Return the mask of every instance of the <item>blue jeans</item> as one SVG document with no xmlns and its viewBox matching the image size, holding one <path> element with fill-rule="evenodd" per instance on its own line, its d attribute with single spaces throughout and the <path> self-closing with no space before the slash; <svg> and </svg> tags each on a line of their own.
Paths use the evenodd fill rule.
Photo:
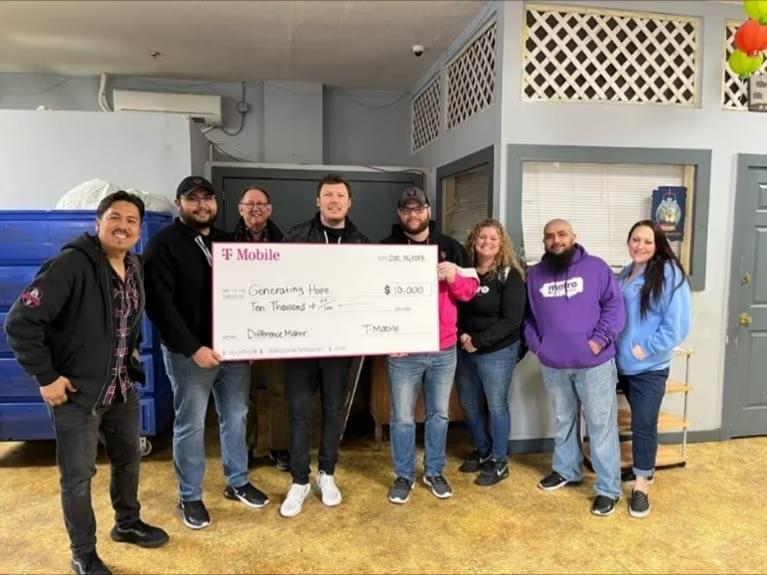
<svg viewBox="0 0 767 575">
<path fill-rule="evenodd" d="M 464 418 L 472 437 L 474 448 L 484 455 L 492 451 L 492 458 L 497 461 L 505 460 L 507 456 L 511 424 L 508 400 L 508 395 L 520 344 L 516 342 L 498 351 L 482 354 L 458 350 L 458 361 L 455 380 L 464 414 Z M 489 416 L 489 428 L 484 406 L 485 399 Z"/>
<path fill-rule="evenodd" d="M 410 354 L 404 357 L 389 357 L 387 362 L 390 385 L 391 409 L 390 431 L 392 457 L 396 475 L 415 481 L 416 456 L 415 435 L 416 428 L 414 419 L 417 396 L 423 384 L 425 407 L 425 433 L 424 474 L 429 477 L 441 475 L 446 463 L 445 451 L 448 426 L 448 411 L 450 395 L 456 366 L 456 349 L 454 346 L 445 350 L 433 353 Z"/>
<path fill-rule="evenodd" d="M 617 421 L 617 398 L 615 393 L 617 376 L 615 363 L 612 359 L 598 366 L 580 369 L 556 369 L 541 365 L 544 384 L 552 399 L 555 415 L 555 444 L 553 462 L 553 470 L 569 481 L 579 481 L 582 476 L 582 464 L 583 458 L 578 431 L 579 427 L 579 403 L 585 416 L 590 443 L 592 463 L 597 476 L 595 488 L 597 494 L 617 498 L 621 495 L 620 470 L 620 454 Z"/>
<path fill-rule="evenodd" d="M 173 456 L 175 469 L 180 485 L 180 498 L 184 501 L 202 500 L 202 483 L 205 472 L 204 432 L 206 412 L 212 390 L 219 421 L 220 445 L 225 476 L 229 486 L 240 487 L 248 482 L 248 451 L 246 439 L 246 428 L 250 379 L 250 365 L 242 362 L 228 362 L 211 369 L 200 368 L 191 357 L 171 352 L 163 346 L 164 363 L 173 389 L 175 416 L 173 438 Z"/>
<path fill-rule="evenodd" d="M 631 408 L 632 447 L 633 471 L 637 477 L 651 477 L 654 473 L 658 442 L 657 424 L 661 403 L 665 394 L 665 387 L 669 372 L 667 368 L 662 370 L 648 372 L 632 375 L 620 375 L 619 380 Z"/>
</svg>

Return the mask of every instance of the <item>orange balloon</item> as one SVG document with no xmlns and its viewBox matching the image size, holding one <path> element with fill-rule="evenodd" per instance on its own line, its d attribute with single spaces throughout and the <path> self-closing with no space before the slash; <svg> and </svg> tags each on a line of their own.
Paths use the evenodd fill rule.
<svg viewBox="0 0 767 575">
<path fill-rule="evenodd" d="M 762 44 L 763 39 L 762 26 L 757 20 L 749 19 L 740 26 L 736 32 L 734 40 L 734 44 L 736 48 L 750 55 L 765 49 Z"/>
</svg>

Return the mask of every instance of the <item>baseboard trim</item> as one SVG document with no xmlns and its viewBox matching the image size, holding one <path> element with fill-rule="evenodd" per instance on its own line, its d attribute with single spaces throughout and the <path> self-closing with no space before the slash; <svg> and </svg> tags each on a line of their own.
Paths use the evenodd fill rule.
<svg viewBox="0 0 767 575">
<path fill-rule="evenodd" d="M 509 455 L 542 452 L 553 452 L 554 442 L 552 438 L 540 438 L 538 439 L 508 440 L 508 451 Z M 692 431 L 687 433 L 687 439 L 688 443 L 710 442 L 721 440 L 721 429 L 716 429 L 712 430 Z M 669 432 L 659 434 L 659 442 L 662 444 L 679 444 L 682 440 L 682 432 Z"/>
</svg>

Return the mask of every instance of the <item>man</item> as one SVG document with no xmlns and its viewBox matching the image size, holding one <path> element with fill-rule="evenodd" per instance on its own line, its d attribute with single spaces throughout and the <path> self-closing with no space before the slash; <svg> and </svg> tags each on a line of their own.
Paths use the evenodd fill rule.
<svg viewBox="0 0 767 575">
<path fill-rule="evenodd" d="M 280 471 L 289 471 L 288 433 L 287 428 L 288 417 L 282 373 L 282 362 L 273 360 L 264 360 L 251 363 L 251 376 L 250 399 L 247 428 L 247 439 L 252 458 L 256 457 L 258 445 L 258 424 L 257 393 L 262 381 L 266 381 L 270 434 L 269 457 Z M 238 208 L 240 216 L 234 231 L 234 240 L 240 242 L 281 242 L 284 238 L 283 233 L 271 219 L 272 207 L 270 197 L 266 190 L 252 185 L 243 191 L 240 198 Z"/>
<path fill-rule="evenodd" d="M 545 225 L 544 234 L 545 253 L 540 263 L 529 268 L 527 285 L 530 314 L 525 323 L 524 334 L 529 349 L 538 356 L 545 386 L 551 396 L 555 413 L 555 442 L 552 472 L 538 483 L 539 488 L 548 491 L 581 483 L 583 458 L 578 435 L 578 404 L 582 407 L 586 419 L 594 470 L 597 474 L 596 495 L 591 510 L 594 515 L 605 516 L 612 514 L 621 493 L 620 472 L 620 456 L 617 424 L 616 373 L 614 341 L 624 325 L 625 317 L 623 299 L 613 272 L 602 259 L 588 254 L 576 241 L 570 222 L 556 218 Z"/>
<path fill-rule="evenodd" d="M 309 495 L 310 454 L 309 449 L 312 401 L 315 394 L 319 388 L 322 407 L 322 427 L 318 458 L 319 469 L 316 482 L 323 504 L 331 507 L 341 504 L 342 497 L 334 478 L 342 429 L 343 410 L 351 357 L 330 357 L 326 358 L 292 359 L 284 362 L 285 390 L 289 408 L 290 464 L 292 483 L 280 508 L 281 516 L 294 517 L 301 512 L 304 501 Z M 319 211 L 312 219 L 294 227 L 287 233 L 287 240 L 292 242 L 336 244 L 345 243 L 369 243 L 368 238 L 361 233 L 347 216 L 352 205 L 350 184 L 339 175 L 328 175 L 318 183 L 316 204 Z"/>
<path fill-rule="evenodd" d="M 426 409 L 424 469 L 423 481 L 437 498 L 443 499 L 451 497 L 453 492 L 443 473 L 446 462 L 445 450 L 448 425 L 448 408 L 456 365 L 457 319 L 457 302 L 471 300 L 479 286 L 479 279 L 462 246 L 452 238 L 436 231 L 428 200 L 423 191 L 416 187 L 408 187 L 402 192 L 398 205 L 399 222 L 393 225 L 391 235 L 383 240 L 384 244 L 438 245 L 438 294 L 440 352 L 412 354 L 391 354 L 387 361 L 390 385 L 391 407 L 390 431 L 392 456 L 396 478 L 388 494 L 389 501 L 398 504 L 406 503 L 414 486 L 416 469 L 415 432 L 414 416 L 417 396 L 422 384 Z"/>
<path fill-rule="evenodd" d="M 6 321 L 7 341 L 24 369 L 39 382 L 41 396 L 49 407 L 55 431 L 63 513 L 72 551 L 71 566 L 75 573 L 111 573 L 96 553 L 96 523 L 91 501 L 91 479 L 96 471 L 98 437 L 102 433 L 111 468 L 110 492 L 116 523 L 109 534 L 113 540 L 145 547 L 158 547 L 169 541 L 166 531 L 146 524 L 139 518 L 140 506 L 137 496 L 139 471 L 139 400 L 134 381 L 144 382 L 137 356 L 140 320 L 144 309 L 144 294 L 141 264 L 131 251 L 139 239 L 145 205 L 139 198 L 124 191 L 118 191 L 104 198 L 97 207 L 96 235 L 84 234 L 64 246 L 59 254 L 44 264 L 35 278 L 11 308 Z"/>
<path fill-rule="evenodd" d="M 255 509 L 268 504 L 267 496 L 248 481 L 248 451 L 245 437 L 249 387 L 249 365 L 244 362 L 222 363 L 220 355 L 212 349 L 212 305 L 211 242 L 226 241 L 228 236 L 211 225 L 217 216 L 217 202 L 213 186 L 204 178 L 189 176 L 180 182 L 175 196 L 180 217 L 153 236 L 146 249 L 147 312 L 161 336 L 164 361 L 174 394 L 173 460 L 180 485 L 179 513 L 185 525 L 193 530 L 210 526 L 211 519 L 203 502 L 202 483 L 205 471 L 204 430 L 207 407 L 212 392 L 218 414 L 221 451 L 227 485 L 223 496 Z"/>
</svg>

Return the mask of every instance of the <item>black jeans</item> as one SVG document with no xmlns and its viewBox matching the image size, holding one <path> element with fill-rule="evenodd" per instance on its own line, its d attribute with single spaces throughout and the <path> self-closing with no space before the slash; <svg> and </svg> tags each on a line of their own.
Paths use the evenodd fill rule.
<svg viewBox="0 0 767 575">
<path fill-rule="evenodd" d="M 638 476 L 649 477 L 654 473 L 658 442 L 657 428 L 660 408 L 665 392 L 666 381 L 669 374 L 669 368 L 632 375 L 619 375 L 619 380 L 631 409 L 632 451 L 634 473 Z"/>
<path fill-rule="evenodd" d="M 302 359 L 286 360 L 284 364 L 285 391 L 289 412 L 289 446 L 291 471 L 294 483 L 305 485 L 309 483 L 310 463 L 310 437 L 312 406 L 313 397 L 319 388 L 322 408 L 322 430 L 318 456 L 319 469 L 330 475 L 334 473 L 337 460 L 342 429 L 344 404 L 351 361 L 350 357 Z"/>
<path fill-rule="evenodd" d="M 98 408 L 94 413 L 79 405 L 70 401 L 50 409 L 54 424 L 57 445 L 56 456 L 60 473 L 61 495 L 64 519 L 73 554 L 80 555 L 94 551 L 96 546 L 96 523 L 91 501 L 91 479 L 96 473 L 96 462 L 99 430 L 104 434 L 107 455 L 111 464 L 110 494 L 117 524 L 124 527 L 139 518 L 140 506 L 137 497 L 139 473 L 139 402 L 137 392 L 130 390 L 128 402 L 123 402 L 121 395 L 117 394 L 113 406 Z"/>
</svg>

